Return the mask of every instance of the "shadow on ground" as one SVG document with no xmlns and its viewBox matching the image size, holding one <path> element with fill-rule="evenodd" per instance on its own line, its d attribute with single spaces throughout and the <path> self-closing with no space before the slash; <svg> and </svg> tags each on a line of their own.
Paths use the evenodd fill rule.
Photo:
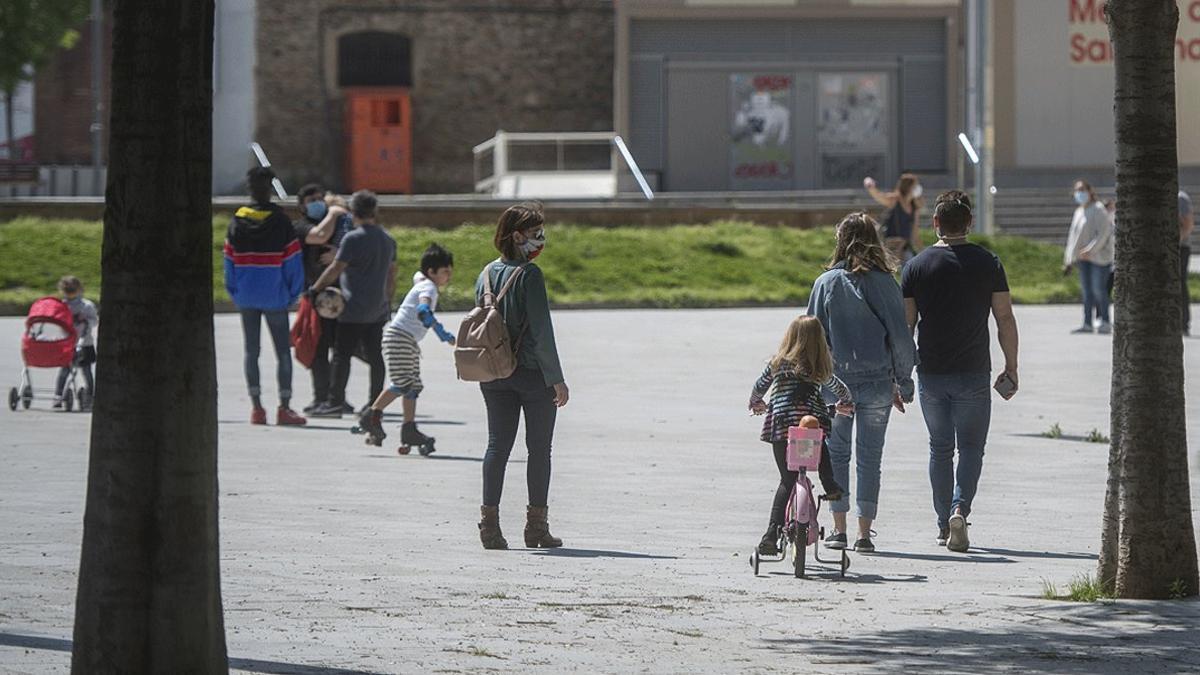
<svg viewBox="0 0 1200 675">
<path fill-rule="evenodd" d="M 879 633 L 831 639 L 804 637 L 762 640 L 762 647 L 785 654 L 803 655 L 813 665 L 868 665 L 883 670 L 966 673 L 1033 672 L 1074 673 L 1194 672 L 1200 670 L 1200 647 L 1196 642 L 1195 627 L 1200 619 L 1200 600 L 1165 602 L 1122 602 L 1099 604 L 1070 604 L 1046 602 L 1044 607 L 1009 608 L 1006 618 L 1013 623 L 1006 629 L 932 627 L 885 631 Z"/>
<path fill-rule="evenodd" d="M 330 666 L 295 664 L 266 660 L 229 657 L 228 662 L 230 670 L 240 670 L 271 675 L 385 675 L 379 672 L 350 669 Z M 65 639 L 0 632 L 0 646 L 4 646 L 27 649 L 66 652 L 72 652 L 72 642 Z"/>
</svg>

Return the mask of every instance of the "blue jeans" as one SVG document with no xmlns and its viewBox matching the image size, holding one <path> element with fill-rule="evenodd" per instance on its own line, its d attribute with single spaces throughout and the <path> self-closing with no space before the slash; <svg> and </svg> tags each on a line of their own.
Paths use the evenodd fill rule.
<svg viewBox="0 0 1200 675">
<path fill-rule="evenodd" d="M 855 413 L 851 416 L 834 416 L 828 446 L 833 465 L 834 478 L 846 491 L 842 499 L 831 503 L 831 511 L 843 513 L 849 511 L 849 465 L 851 453 L 852 432 L 856 436 L 854 444 L 855 463 L 857 480 L 856 501 L 859 517 L 874 520 L 877 516 L 883 446 L 893 400 L 893 385 L 891 380 L 878 380 L 867 382 L 848 382 L 855 404 Z"/>
<path fill-rule="evenodd" d="M 291 399 L 292 371 L 292 363 L 290 349 L 290 332 L 287 310 L 270 310 L 242 309 L 241 314 L 245 346 L 244 369 L 250 395 L 256 397 L 261 395 L 260 376 L 258 361 L 261 344 L 261 319 L 265 319 L 275 350 L 277 361 L 278 394 L 281 399 Z"/>
<path fill-rule="evenodd" d="M 1109 309 L 1108 282 L 1112 269 L 1111 265 L 1099 265 L 1086 261 L 1077 261 L 1082 292 L 1084 319 L 1084 325 L 1091 325 L 1093 315 L 1103 323 L 1110 323 Z"/>
<path fill-rule="evenodd" d="M 991 402 L 990 373 L 924 374 L 919 375 L 920 403 L 930 438 L 929 473 L 938 527 L 945 528 L 954 509 L 959 508 L 964 516 L 969 515 L 981 473 L 985 446 L 990 424 Z M 956 442 L 958 453 L 957 471 L 954 465 Z"/>
</svg>

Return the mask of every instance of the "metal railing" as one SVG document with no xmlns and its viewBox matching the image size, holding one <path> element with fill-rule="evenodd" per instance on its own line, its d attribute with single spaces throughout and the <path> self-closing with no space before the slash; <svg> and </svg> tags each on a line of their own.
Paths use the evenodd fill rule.
<svg viewBox="0 0 1200 675">
<path fill-rule="evenodd" d="M 507 132 L 499 129 L 493 137 L 473 147 L 473 163 L 475 191 L 479 193 L 496 193 L 507 177 L 553 176 L 609 177 L 614 195 L 620 165 L 623 161 L 633 174 L 647 199 L 653 199 L 653 193 L 621 137 L 612 132 Z"/>
</svg>

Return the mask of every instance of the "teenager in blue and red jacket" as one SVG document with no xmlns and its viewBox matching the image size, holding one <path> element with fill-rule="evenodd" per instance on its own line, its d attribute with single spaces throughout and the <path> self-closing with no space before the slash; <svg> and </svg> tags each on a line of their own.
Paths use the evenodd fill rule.
<svg viewBox="0 0 1200 675">
<path fill-rule="evenodd" d="M 276 176 L 268 167 L 250 169 L 247 175 L 252 204 L 238 209 L 230 225 L 224 247 L 224 274 L 226 289 L 241 313 L 245 347 L 244 369 L 253 406 L 251 424 L 267 424 L 266 412 L 262 405 L 258 363 L 261 335 L 261 322 L 265 319 L 277 356 L 277 375 L 280 404 L 277 410 L 277 425 L 303 425 L 307 420 L 290 409 L 292 369 L 289 335 L 288 309 L 304 290 L 305 282 L 301 246 L 290 220 L 279 206 L 271 202 L 272 182 Z"/>
</svg>

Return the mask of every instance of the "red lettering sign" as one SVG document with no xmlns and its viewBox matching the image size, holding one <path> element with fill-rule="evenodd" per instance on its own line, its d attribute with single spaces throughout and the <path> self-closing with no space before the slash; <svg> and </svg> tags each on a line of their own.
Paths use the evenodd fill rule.
<svg viewBox="0 0 1200 675">
<path fill-rule="evenodd" d="M 1069 11 L 1069 21 L 1072 23 L 1080 23 L 1085 22 L 1089 23 L 1106 22 L 1105 14 L 1106 4 L 1101 0 L 1070 0 Z"/>
<path fill-rule="evenodd" d="M 1194 0 L 1188 5 L 1187 16 L 1194 22 L 1200 22 L 1200 0 Z"/>
<path fill-rule="evenodd" d="M 753 78 L 753 86 L 758 91 L 775 91 L 790 89 L 791 79 L 789 76 L 777 75 L 764 75 Z"/>
</svg>

